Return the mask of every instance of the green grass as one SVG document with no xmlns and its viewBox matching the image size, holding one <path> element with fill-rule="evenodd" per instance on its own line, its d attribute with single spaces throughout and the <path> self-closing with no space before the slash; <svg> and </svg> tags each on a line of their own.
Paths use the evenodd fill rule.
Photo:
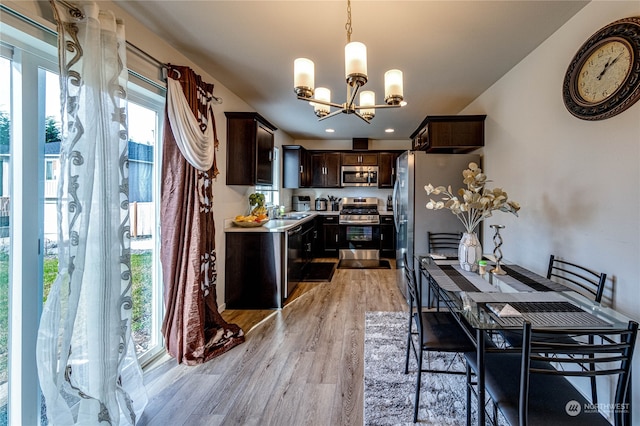
<svg viewBox="0 0 640 426">
<path fill-rule="evenodd" d="M 131 255 L 133 309 L 132 318 L 132 331 L 147 334 L 151 327 L 152 277 L 152 251 L 144 253 Z M 0 383 L 6 382 L 7 376 L 8 335 L 9 281 L 9 256 L 5 253 L 0 253 Z M 58 259 L 54 257 L 44 258 L 43 269 L 44 288 L 43 292 L 45 300 L 57 275 L 58 267 Z"/>
<path fill-rule="evenodd" d="M 151 327 L 152 309 L 152 252 L 150 251 L 141 254 L 131 254 L 132 285 L 133 311 L 132 316 L 132 328 L 134 332 L 150 331 Z"/>
</svg>

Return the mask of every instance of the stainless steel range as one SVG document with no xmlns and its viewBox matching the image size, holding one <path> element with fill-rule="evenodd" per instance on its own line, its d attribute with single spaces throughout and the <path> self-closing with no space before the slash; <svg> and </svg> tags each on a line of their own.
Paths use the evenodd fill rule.
<svg viewBox="0 0 640 426">
<path fill-rule="evenodd" d="M 348 198 L 348 197 L 343 199 L 342 206 L 339 217 L 339 236 L 340 246 L 339 255 L 340 259 L 379 259 L 380 245 L 380 218 L 377 206 L 378 202 L 377 198 L 365 197 Z"/>
<path fill-rule="evenodd" d="M 339 217 L 339 224 L 379 224 L 380 220 L 377 206 L 378 202 L 377 198 L 365 197 L 352 198 L 346 197 L 343 201 Z"/>
</svg>

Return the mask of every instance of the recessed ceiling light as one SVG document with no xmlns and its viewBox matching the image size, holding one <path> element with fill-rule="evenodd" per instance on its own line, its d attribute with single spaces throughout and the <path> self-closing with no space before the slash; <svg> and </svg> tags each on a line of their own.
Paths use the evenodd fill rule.
<svg viewBox="0 0 640 426">
<path fill-rule="evenodd" d="M 328 128 L 325 130 L 327 133 L 334 133 L 335 131 L 334 129 Z"/>
<path fill-rule="evenodd" d="M 392 128 L 388 128 L 384 130 L 386 131 L 384 132 L 389 133 L 393 133 L 395 130 Z"/>
</svg>

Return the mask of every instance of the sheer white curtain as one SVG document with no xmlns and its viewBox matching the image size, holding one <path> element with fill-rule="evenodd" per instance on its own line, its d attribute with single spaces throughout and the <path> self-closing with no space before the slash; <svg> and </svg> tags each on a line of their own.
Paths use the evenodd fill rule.
<svg viewBox="0 0 640 426">
<path fill-rule="evenodd" d="M 110 11 L 101 11 L 95 2 L 78 2 L 75 10 L 51 0 L 58 26 L 63 138 L 60 155 L 62 170 L 58 186 L 59 272 L 46 301 L 41 319 L 36 352 L 40 384 L 45 397 L 48 421 L 55 425 L 134 424 L 144 409 L 147 399 L 131 335 L 131 287 L 128 203 L 128 168 L 126 114 L 126 74 L 124 26 Z"/>
</svg>

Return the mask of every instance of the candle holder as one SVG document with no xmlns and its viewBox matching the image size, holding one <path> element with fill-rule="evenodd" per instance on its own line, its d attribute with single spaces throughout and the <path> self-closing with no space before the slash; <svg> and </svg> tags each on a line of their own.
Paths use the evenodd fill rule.
<svg viewBox="0 0 640 426">
<path fill-rule="evenodd" d="M 501 249 L 502 244 L 503 242 L 502 238 L 500 234 L 500 230 L 506 227 L 503 225 L 490 225 L 490 227 L 495 229 L 495 233 L 493 239 L 495 247 L 493 251 L 494 256 L 496 261 L 496 265 L 494 269 L 491 270 L 491 273 L 497 275 L 506 275 L 506 273 L 501 267 L 501 263 L 503 255 Z"/>
</svg>

